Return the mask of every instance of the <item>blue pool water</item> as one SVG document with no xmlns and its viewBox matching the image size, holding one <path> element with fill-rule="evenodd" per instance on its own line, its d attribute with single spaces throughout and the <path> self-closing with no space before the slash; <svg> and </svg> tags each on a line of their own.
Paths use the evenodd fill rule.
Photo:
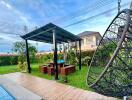
<svg viewBox="0 0 132 100">
<path fill-rule="evenodd" d="M 15 100 L 15 99 L 10 93 L 5 90 L 3 86 L 0 86 L 0 100 Z"/>
</svg>

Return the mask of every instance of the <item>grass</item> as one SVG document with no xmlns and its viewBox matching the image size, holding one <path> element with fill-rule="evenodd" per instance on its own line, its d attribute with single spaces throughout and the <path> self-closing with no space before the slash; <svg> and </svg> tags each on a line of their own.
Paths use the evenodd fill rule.
<svg viewBox="0 0 132 100">
<path fill-rule="evenodd" d="M 16 65 L 9 65 L 7 66 L 0 66 L 0 76 L 2 74 L 6 74 L 10 73 L 17 72 L 17 68 Z"/>
<path fill-rule="evenodd" d="M 54 79 L 54 77 L 47 74 L 44 74 L 39 71 L 39 67 L 38 66 L 40 65 L 36 64 L 32 64 L 31 67 L 32 67 L 32 71 L 31 75 L 37 76 L 43 78 L 49 79 L 50 80 Z"/>
<path fill-rule="evenodd" d="M 77 70 L 76 72 L 69 75 L 67 77 L 68 82 L 66 83 L 64 83 L 63 78 L 63 77 L 59 75 L 59 79 L 58 82 L 69 85 L 79 88 L 87 90 L 92 90 L 89 88 L 88 87 L 86 83 L 86 79 L 87 75 L 88 67 L 84 66 L 83 65 L 81 70 Z M 43 78 L 51 80 L 54 80 L 54 76 L 51 76 L 47 74 L 42 74 L 44 73 L 39 72 L 38 64 L 32 64 L 31 67 L 32 67 L 32 71 L 31 75 L 32 75 Z M 16 65 L 11 65 L 13 66 L 0 66 L 0 74 L 5 74 L 15 72 L 17 72 L 17 68 Z M 96 68 L 93 69 L 98 72 L 98 71 L 102 71 L 102 70 L 96 67 Z"/>
<path fill-rule="evenodd" d="M 86 80 L 88 68 L 89 67 L 83 66 L 81 70 L 77 70 L 76 72 L 69 75 L 67 77 L 68 82 L 66 83 L 64 84 L 66 84 L 76 87 L 84 89 L 87 89 L 85 90 L 89 89 L 86 83 Z M 63 83 L 65 82 L 61 80 L 59 81 L 62 83 Z"/>
</svg>

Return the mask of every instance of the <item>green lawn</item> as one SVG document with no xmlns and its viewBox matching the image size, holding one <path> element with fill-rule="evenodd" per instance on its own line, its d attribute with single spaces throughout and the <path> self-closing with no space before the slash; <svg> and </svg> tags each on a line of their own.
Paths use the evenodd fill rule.
<svg viewBox="0 0 132 100">
<path fill-rule="evenodd" d="M 63 77 L 59 75 L 59 79 L 58 82 L 59 82 L 69 85 L 80 88 L 90 90 L 86 84 L 86 79 L 88 68 L 86 66 L 82 66 L 82 70 L 77 70 L 76 72 L 69 75 L 67 77 L 68 82 L 66 83 L 64 83 L 63 79 L 64 81 L 64 78 Z M 47 79 L 54 80 L 54 76 L 51 76 L 47 74 L 40 73 L 38 69 L 39 64 L 38 66 L 38 64 L 33 64 L 31 65 L 32 69 L 32 73 L 31 73 L 32 75 Z M 17 72 L 17 66 L 15 65 L 11 65 L 13 66 L 0 66 L 0 74 L 5 74 L 15 72 Z M 95 70 L 95 71 L 99 71 L 97 67 Z M 102 71 L 101 69 L 100 71 Z"/>
<path fill-rule="evenodd" d="M 83 66 L 81 70 L 77 70 L 76 72 L 69 75 L 67 77 L 68 82 L 66 83 L 64 84 L 66 84 L 80 88 L 84 89 L 88 89 L 88 86 L 86 84 L 86 80 L 88 68 L 89 67 Z M 58 82 L 60 82 L 64 83 L 64 81 L 62 81 L 62 79 Z"/>
<path fill-rule="evenodd" d="M 32 69 L 32 73 L 31 74 L 35 76 L 37 76 L 43 78 L 50 79 L 50 80 L 54 79 L 54 77 L 47 74 L 44 74 L 39 71 L 39 67 L 38 66 L 40 65 L 36 64 L 33 64 L 31 65 Z"/>
<path fill-rule="evenodd" d="M 17 72 L 17 68 L 16 65 L 9 65 L 7 66 L 0 66 L 0 76 L 2 74 L 6 74 L 10 73 Z"/>
</svg>

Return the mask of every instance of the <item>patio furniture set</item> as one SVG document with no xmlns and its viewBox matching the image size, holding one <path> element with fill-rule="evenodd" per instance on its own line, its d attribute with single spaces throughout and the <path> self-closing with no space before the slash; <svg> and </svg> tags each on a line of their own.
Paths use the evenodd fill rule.
<svg viewBox="0 0 132 100">
<path fill-rule="evenodd" d="M 69 75 L 70 73 L 74 73 L 76 70 L 75 65 L 68 65 L 64 63 L 64 60 L 59 60 L 57 61 L 58 63 L 58 73 L 60 73 L 62 75 Z M 55 73 L 55 69 L 54 64 L 55 63 L 51 62 L 46 65 L 44 64 L 45 65 L 40 65 L 39 67 L 39 71 L 45 74 L 54 75 Z"/>
</svg>

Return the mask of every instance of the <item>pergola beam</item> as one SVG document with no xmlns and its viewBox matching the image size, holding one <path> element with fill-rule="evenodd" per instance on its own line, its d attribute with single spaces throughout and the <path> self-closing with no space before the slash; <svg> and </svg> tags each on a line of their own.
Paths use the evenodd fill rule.
<svg viewBox="0 0 132 100">
<path fill-rule="evenodd" d="M 43 37 L 37 36 L 34 38 L 36 39 L 32 38 L 30 39 L 33 40 L 43 40 L 43 42 L 52 43 L 53 43 L 53 40 Z"/>
<path fill-rule="evenodd" d="M 28 39 L 33 40 L 43 40 L 43 42 L 52 43 L 53 43 L 53 40 L 50 38 L 54 38 L 53 37 L 49 35 L 50 36 L 46 35 L 39 35 L 34 38 L 33 37 Z M 61 43 L 63 39 L 64 42 L 67 42 L 65 39 L 60 37 L 56 36 L 57 43 Z"/>
<path fill-rule="evenodd" d="M 65 37 L 63 37 L 60 35 L 56 35 L 56 37 L 57 43 L 59 41 L 63 42 L 61 41 L 65 42 L 68 42 L 66 38 L 65 40 Z M 47 38 L 51 38 L 53 37 L 49 35 L 47 35 L 51 33 L 49 31 L 48 34 L 46 34 Z M 55 30 L 56 32 L 56 29 Z"/>
<path fill-rule="evenodd" d="M 44 35 L 40 35 L 40 37 L 48 39 L 52 41 L 52 40 L 50 39 L 54 37 L 48 34 L 51 34 L 48 32 Z M 63 40 L 63 42 L 67 42 L 64 38 L 63 36 L 63 38 L 59 36 L 56 35 L 56 38 L 57 42 L 61 43 Z M 56 31 L 55 28 L 54 30 Z"/>
<path fill-rule="evenodd" d="M 75 41 L 73 42 L 78 41 L 78 38 L 80 37 L 75 37 L 75 35 L 73 35 L 73 34 L 61 28 L 57 27 L 56 28 L 57 30 L 61 30 L 63 32 L 58 32 L 59 34 L 59 36 L 63 37 L 61 38 L 66 38 L 70 40 L 72 40 L 72 42 Z M 60 34 L 62 33 L 69 33 L 71 34 L 66 35 L 68 34 Z"/>
<path fill-rule="evenodd" d="M 53 28 L 50 28 L 44 31 L 40 31 L 43 29 L 36 29 L 41 32 L 37 32 L 39 33 L 33 35 L 31 34 L 31 36 L 27 36 L 30 34 L 23 35 L 25 36 L 22 37 L 28 40 L 29 39 L 37 36 L 49 31 L 53 30 L 55 27 L 51 27 Z M 37 33 L 34 31 L 36 31 L 35 29 L 32 33 L 35 32 L 33 33 Z"/>
</svg>

